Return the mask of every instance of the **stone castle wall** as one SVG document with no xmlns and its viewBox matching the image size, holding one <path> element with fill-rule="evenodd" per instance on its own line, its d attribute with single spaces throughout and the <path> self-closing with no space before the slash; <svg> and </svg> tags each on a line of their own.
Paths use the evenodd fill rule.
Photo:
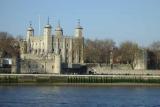
<svg viewBox="0 0 160 107">
<path fill-rule="evenodd" d="M 83 39 L 82 30 L 83 29 L 80 25 L 80 23 L 78 23 L 78 25 L 75 29 L 75 34 L 73 37 L 65 36 L 63 34 L 63 30 L 60 25 L 60 24 L 56 27 L 55 32 L 55 34 L 52 34 L 52 26 L 51 26 L 48 21 L 47 25 L 45 25 L 43 35 L 35 36 L 34 34 L 34 30 L 31 25 L 28 27 L 27 32 L 27 36 L 25 41 L 20 42 L 20 48 L 21 52 L 20 57 L 21 57 L 20 64 L 20 69 L 21 73 L 60 73 L 61 69 L 61 64 L 82 64 L 83 62 L 83 51 L 84 43 Z"/>
</svg>

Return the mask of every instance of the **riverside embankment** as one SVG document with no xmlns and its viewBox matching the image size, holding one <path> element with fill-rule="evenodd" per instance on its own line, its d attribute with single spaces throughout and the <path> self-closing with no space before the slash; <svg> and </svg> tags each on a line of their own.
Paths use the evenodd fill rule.
<svg viewBox="0 0 160 107">
<path fill-rule="evenodd" d="M 118 85 L 119 84 L 127 85 L 132 84 L 137 84 L 135 85 L 142 84 L 153 84 L 160 85 L 160 77 L 159 75 L 155 76 L 157 75 L 65 75 L 47 74 L 0 74 L 0 84 L 2 85 L 7 83 L 12 84 L 43 84 L 60 85 L 71 85 L 75 84 L 80 85 L 102 85 L 113 84 L 113 83 Z"/>
</svg>

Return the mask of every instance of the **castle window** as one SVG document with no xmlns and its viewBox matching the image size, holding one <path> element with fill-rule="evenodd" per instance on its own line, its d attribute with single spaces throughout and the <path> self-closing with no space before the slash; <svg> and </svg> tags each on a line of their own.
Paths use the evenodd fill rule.
<svg viewBox="0 0 160 107">
<path fill-rule="evenodd" d="M 42 68 L 44 68 L 44 65 L 42 65 Z"/>
<path fill-rule="evenodd" d="M 54 69 L 54 65 L 52 65 L 52 69 Z"/>
</svg>

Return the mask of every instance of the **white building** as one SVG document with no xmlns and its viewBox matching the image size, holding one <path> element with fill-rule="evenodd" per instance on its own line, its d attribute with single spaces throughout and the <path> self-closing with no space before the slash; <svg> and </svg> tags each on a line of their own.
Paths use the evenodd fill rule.
<svg viewBox="0 0 160 107">
<path fill-rule="evenodd" d="M 61 73 L 62 68 L 61 65 L 66 66 L 77 64 L 81 65 L 84 63 L 83 54 L 84 42 L 83 33 L 83 29 L 80 25 L 80 23 L 79 21 L 75 29 L 75 33 L 74 36 L 66 36 L 63 34 L 63 30 L 59 23 L 56 28 L 54 33 L 52 33 L 52 27 L 49 23 L 49 20 L 48 22 L 44 28 L 43 35 L 34 36 L 34 28 L 30 25 L 27 30 L 27 32 L 26 39 L 20 42 L 21 58 L 20 65 L 21 73 L 31 73 L 35 72 L 42 73 Z"/>
</svg>

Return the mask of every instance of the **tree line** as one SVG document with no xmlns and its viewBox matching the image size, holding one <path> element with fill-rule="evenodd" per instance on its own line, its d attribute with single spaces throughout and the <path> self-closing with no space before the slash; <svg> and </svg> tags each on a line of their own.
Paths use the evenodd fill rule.
<svg viewBox="0 0 160 107">
<path fill-rule="evenodd" d="M 123 64 L 132 64 L 130 65 L 134 66 L 134 61 L 138 52 L 144 48 L 140 47 L 137 43 L 129 41 L 125 41 L 123 42 L 118 46 L 116 46 L 116 42 L 111 39 L 102 39 L 104 40 L 97 39 L 93 40 L 89 39 L 85 39 L 84 44 L 84 57 L 85 63 L 103 63 L 110 64 L 112 60 L 113 65 L 114 64 L 118 63 Z M 21 39 L 21 37 L 16 37 L 16 38 L 10 34 L 6 32 L 0 32 L 0 57 L 19 57 L 20 50 L 19 43 L 19 39 Z M 156 41 L 158 42 L 154 42 L 149 46 L 144 49 L 147 51 L 148 55 L 148 62 L 149 66 L 151 69 L 156 68 L 160 69 L 160 41 Z"/>
<path fill-rule="evenodd" d="M 89 39 L 86 39 L 85 42 L 84 54 L 84 58 L 86 63 L 102 63 L 111 64 L 111 58 L 113 64 L 130 64 L 134 69 L 134 62 L 137 57 L 139 51 L 140 52 L 141 52 L 145 50 L 147 53 L 147 59 L 148 67 L 151 69 L 160 69 L 160 41 L 154 42 L 149 46 L 144 48 L 139 46 L 137 43 L 129 41 L 125 41 L 123 42 L 118 46 L 114 45 L 116 44 L 113 40 L 109 39 L 105 39 L 101 40 L 97 39 L 93 40 Z"/>
</svg>

